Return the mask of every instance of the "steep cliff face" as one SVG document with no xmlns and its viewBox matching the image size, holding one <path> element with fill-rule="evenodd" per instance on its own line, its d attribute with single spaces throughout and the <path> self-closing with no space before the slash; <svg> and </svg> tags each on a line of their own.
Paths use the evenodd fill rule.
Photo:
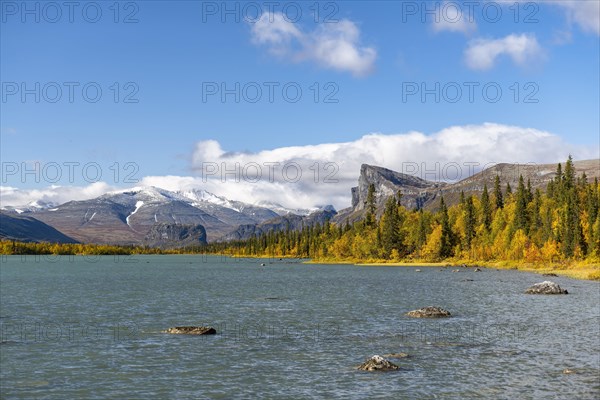
<svg viewBox="0 0 600 400">
<path fill-rule="evenodd" d="M 387 198 L 397 194 L 400 189 L 402 193 L 402 204 L 413 209 L 425 200 L 420 200 L 421 197 L 430 198 L 432 193 L 448 185 L 442 182 L 436 183 L 424 180 L 420 178 L 390 170 L 386 168 L 363 164 L 361 169 L 357 187 L 352 188 L 352 207 L 354 211 L 363 210 L 366 204 L 368 189 L 371 183 L 375 184 L 376 192 L 376 205 L 378 209 L 383 207 Z"/>
<path fill-rule="evenodd" d="M 516 189 L 520 175 L 531 183 L 533 189 L 539 188 L 544 189 L 549 181 L 555 177 L 557 164 L 513 164 L 501 163 L 493 166 L 458 182 L 452 183 L 428 181 L 420 178 L 393 171 L 385 168 L 363 164 L 361 168 L 357 186 L 351 189 L 352 201 L 351 207 L 339 211 L 333 220 L 337 223 L 343 223 L 347 220 L 351 222 L 361 219 L 365 213 L 365 207 L 370 183 L 375 185 L 375 200 L 378 217 L 382 214 L 387 199 L 401 191 L 402 195 L 402 205 L 409 209 L 437 209 L 441 195 L 449 206 L 455 204 L 460 200 L 460 193 L 480 196 L 486 183 L 489 191 L 493 189 L 495 176 L 499 176 L 501 180 L 503 191 L 507 183 Z M 595 160 L 574 161 L 574 166 L 578 175 L 585 173 L 589 181 L 600 176 L 600 160 Z"/>
<path fill-rule="evenodd" d="M 149 231 L 144 240 L 144 244 L 152 247 L 169 248 L 179 248 L 187 246 L 197 246 L 206 244 L 206 231 L 202 225 L 188 225 L 161 223 L 156 223 Z"/>
</svg>

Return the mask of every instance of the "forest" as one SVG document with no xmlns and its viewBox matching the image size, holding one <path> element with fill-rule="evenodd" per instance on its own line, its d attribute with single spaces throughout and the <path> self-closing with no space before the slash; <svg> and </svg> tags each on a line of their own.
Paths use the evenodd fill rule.
<svg viewBox="0 0 600 400">
<path fill-rule="evenodd" d="M 370 185 L 365 216 L 361 221 L 336 225 L 329 223 L 305 227 L 299 231 L 270 232 L 246 241 L 210 244 L 206 249 L 210 252 L 220 252 L 240 256 L 297 257 L 328 261 L 373 262 L 380 261 L 403 262 L 433 262 L 462 260 L 475 262 L 492 261 L 521 261 L 531 263 L 555 263 L 577 261 L 600 262 L 600 189 L 597 177 L 590 183 L 585 175 L 577 177 L 570 156 L 563 169 L 558 163 L 556 177 L 547 184 L 546 190 L 532 190 L 530 182 L 520 177 L 517 188 L 511 188 L 509 184 L 503 185 L 497 175 L 493 187 L 484 186 L 480 196 L 466 196 L 462 192 L 460 203 L 448 208 L 442 196 L 437 211 L 409 210 L 400 205 L 402 193 L 388 199 L 383 214 L 377 219 L 375 205 L 375 187 Z"/>
</svg>

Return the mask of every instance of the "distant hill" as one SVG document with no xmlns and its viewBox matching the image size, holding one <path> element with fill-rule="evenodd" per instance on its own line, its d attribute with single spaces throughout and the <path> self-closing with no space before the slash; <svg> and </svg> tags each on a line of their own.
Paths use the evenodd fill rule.
<svg viewBox="0 0 600 400">
<path fill-rule="evenodd" d="M 246 240 L 250 238 L 254 235 L 259 236 L 265 233 L 291 230 L 289 231 L 299 230 L 306 226 L 312 226 L 316 224 L 324 224 L 327 220 L 331 220 L 337 213 L 333 208 L 326 208 L 321 210 L 313 212 L 308 215 L 289 215 L 277 217 L 259 224 L 240 225 L 237 229 L 220 238 L 219 241 L 226 241 Z"/>
<path fill-rule="evenodd" d="M 15 215 L 10 215 L 0 211 L 0 238 L 4 239 L 28 242 L 41 242 L 64 243 L 78 243 L 73 238 L 69 237 L 52 227 L 34 218 L 25 216 Z"/>
</svg>

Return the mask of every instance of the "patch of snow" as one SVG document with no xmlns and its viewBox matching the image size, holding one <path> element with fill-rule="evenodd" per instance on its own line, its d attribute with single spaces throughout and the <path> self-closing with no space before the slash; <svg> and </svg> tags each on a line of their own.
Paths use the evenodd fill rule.
<svg viewBox="0 0 600 400">
<path fill-rule="evenodd" d="M 234 202 L 229 200 L 225 198 L 214 194 L 205 190 L 187 190 L 189 191 L 178 192 L 181 196 L 187 199 L 192 201 L 191 205 L 197 207 L 201 206 L 201 203 L 208 203 L 213 204 L 233 210 L 237 212 L 243 212 L 243 204 L 240 205 L 239 202 Z"/>
<path fill-rule="evenodd" d="M 155 215 L 154 213 L 154 218 L 155 222 L 158 222 L 157 217 L 156 213 Z"/>
<path fill-rule="evenodd" d="M 57 208 L 53 208 L 51 209 L 47 210 L 49 211 L 56 211 L 59 209 Z"/>
<path fill-rule="evenodd" d="M 20 214 L 24 212 L 23 210 L 17 209 L 15 207 L 14 211 L 18 213 L 19 214 Z"/>
<path fill-rule="evenodd" d="M 136 200 L 152 203 L 162 203 L 174 200 L 183 200 L 181 196 L 176 193 L 156 187 L 151 186 L 149 187 L 136 187 L 128 189 L 123 189 L 109 192 L 102 196 L 101 197 L 107 198 L 121 204 L 130 204 Z"/>
<path fill-rule="evenodd" d="M 143 206 L 144 202 L 142 201 L 137 201 L 135 207 L 136 207 L 134 211 L 128 216 L 126 217 L 126 221 L 127 225 L 131 227 L 130 223 L 129 222 L 129 218 L 133 215 Z"/>
<path fill-rule="evenodd" d="M 90 219 L 87 221 L 89 222 L 93 219 L 96 214 L 96 212 L 94 212 Z"/>
<path fill-rule="evenodd" d="M 319 210 L 318 208 L 306 209 L 291 209 L 283 206 L 279 204 L 266 201 L 261 201 L 254 204 L 257 205 L 256 206 L 269 209 L 274 212 L 281 216 L 286 216 L 284 215 L 292 214 L 302 216 L 306 216 L 314 212 Z"/>
</svg>

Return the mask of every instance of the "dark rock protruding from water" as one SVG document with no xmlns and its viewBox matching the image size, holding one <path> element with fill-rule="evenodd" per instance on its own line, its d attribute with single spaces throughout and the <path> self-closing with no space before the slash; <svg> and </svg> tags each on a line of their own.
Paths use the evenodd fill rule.
<svg viewBox="0 0 600 400">
<path fill-rule="evenodd" d="M 439 307 L 430 306 L 419 309 L 411 311 L 405 314 L 408 316 L 418 318 L 437 318 L 450 317 L 451 313 L 448 311 Z"/>
<path fill-rule="evenodd" d="M 559 285 L 553 282 L 549 281 L 543 281 L 545 282 L 538 283 L 533 285 L 526 290 L 525 293 L 530 294 L 568 294 L 568 291 L 566 289 L 562 289 Z"/>
<path fill-rule="evenodd" d="M 358 370 L 365 371 L 389 371 L 398 370 L 399 366 L 391 362 L 385 358 L 379 355 L 375 355 L 357 367 Z"/>
<path fill-rule="evenodd" d="M 173 327 L 166 330 L 165 333 L 174 334 L 202 335 L 207 335 L 216 334 L 216 330 L 212 327 L 200 326 L 183 326 L 181 327 Z"/>
</svg>

